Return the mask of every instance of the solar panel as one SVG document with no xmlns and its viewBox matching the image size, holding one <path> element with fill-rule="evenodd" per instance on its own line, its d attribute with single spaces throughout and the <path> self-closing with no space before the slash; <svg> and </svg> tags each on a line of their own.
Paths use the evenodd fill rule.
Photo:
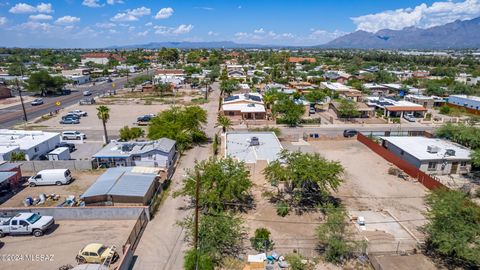
<svg viewBox="0 0 480 270">
<path fill-rule="evenodd" d="M 261 102 L 261 98 L 260 97 L 251 95 L 250 98 L 251 100 Z"/>
</svg>

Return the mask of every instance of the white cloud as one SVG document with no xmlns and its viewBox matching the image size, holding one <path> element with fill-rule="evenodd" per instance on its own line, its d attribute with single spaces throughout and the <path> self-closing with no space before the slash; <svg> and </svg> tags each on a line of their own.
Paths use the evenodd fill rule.
<svg viewBox="0 0 480 270">
<path fill-rule="evenodd" d="M 116 24 L 108 22 L 104 22 L 106 23 L 96 23 L 95 26 L 99 28 L 105 29 L 109 29 L 115 27 L 116 25 Z"/>
<path fill-rule="evenodd" d="M 144 25 L 148 27 L 153 25 L 153 23 L 151 22 L 149 22 Z"/>
<path fill-rule="evenodd" d="M 137 33 L 138 36 L 143 36 L 144 37 L 148 35 L 149 34 L 149 30 L 148 30 L 141 32 Z"/>
<path fill-rule="evenodd" d="M 44 14 L 38 14 L 36 15 L 30 15 L 29 18 L 30 20 L 34 20 L 38 21 L 43 20 L 52 20 L 53 18 L 52 16 Z"/>
<path fill-rule="evenodd" d="M 43 31 L 47 31 L 52 29 L 53 26 L 48 23 L 43 23 L 31 21 L 28 21 L 15 27 L 24 30 L 39 31 L 39 30 Z"/>
<path fill-rule="evenodd" d="M 156 26 L 154 26 L 155 31 L 156 29 L 155 33 L 159 35 L 179 35 L 189 33 L 194 27 L 194 26 L 190 24 L 188 25 L 183 24 L 176 27 Z"/>
<path fill-rule="evenodd" d="M 310 29 L 310 33 L 302 35 L 298 34 L 294 34 L 289 32 L 278 33 L 274 31 L 268 31 L 263 28 L 259 28 L 254 30 L 253 32 L 238 32 L 234 34 L 234 40 L 238 42 L 245 43 L 252 43 L 268 45 L 282 44 L 283 45 L 317 45 L 325 43 L 345 34 L 345 32 L 337 30 L 333 32 L 322 30 Z"/>
<path fill-rule="evenodd" d="M 166 19 L 172 16 L 174 12 L 174 10 L 170 7 L 166 7 L 168 8 L 163 8 L 159 10 L 155 17 L 155 19 Z"/>
<path fill-rule="evenodd" d="M 200 9 L 210 11 L 214 10 L 214 8 L 210 7 L 202 6 L 198 6 L 200 7 L 193 7 L 196 9 Z"/>
<path fill-rule="evenodd" d="M 7 23 L 7 18 L 5 17 L 0 17 L 0 26 L 1 26 Z"/>
<path fill-rule="evenodd" d="M 151 13 L 151 9 L 145 7 L 142 7 L 131 10 L 129 9 L 124 12 L 118 13 L 113 17 L 109 20 L 116 22 L 124 22 L 135 21 L 139 20 L 139 16 L 140 17 L 152 14 Z"/>
<path fill-rule="evenodd" d="M 40 13 L 51 13 L 53 12 L 52 5 L 51 3 L 43 3 L 43 2 L 38 5 L 37 6 L 37 11 Z"/>
<path fill-rule="evenodd" d="M 125 2 L 122 0 L 107 0 L 107 4 L 112 5 L 118 4 L 122 4 Z"/>
<path fill-rule="evenodd" d="M 28 4 L 24 3 L 19 3 L 17 4 L 11 8 L 10 8 L 9 12 L 15 14 L 20 14 L 33 13 L 37 12 L 37 8 Z"/>
<path fill-rule="evenodd" d="M 99 0 L 84 0 L 82 3 L 82 5 L 89 7 L 94 8 L 102 7 L 104 5 L 99 3 Z"/>
<path fill-rule="evenodd" d="M 242 9 L 242 6 L 240 5 L 236 8 L 241 9 Z"/>
<path fill-rule="evenodd" d="M 332 32 L 327 31 L 323 30 L 319 30 L 311 29 L 311 31 L 312 31 L 308 37 L 313 42 L 317 44 L 321 44 L 326 43 L 330 41 L 346 34 L 348 33 L 342 31 L 336 30 Z"/>
<path fill-rule="evenodd" d="M 260 29 L 256 29 L 255 28 L 254 33 L 258 34 L 262 34 L 265 33 L 264 29 L 262 28 L 258 28 Z"/>
<path fill-rule="evenodd" d="M 217 36 L 220 34 L 218 33 L 213 31 L 209 31 L 207 34 L 209 35 L 207 36 Z"/>
<path fill-rule="evenodd" d="M 118 31 L 114 29 L 110 29 L 109 32 L 109 33 L 114 34 L 118 33 Z"/>
<path fill-rule="evenodd" d="M 399 30 L 408 27 L 416 27 L 425 28 L 440 25 L 458 20 L 465 20 L 474 18 L 480 16 L 480 0 L 466 0 L 462 2 L 446 1 L 433 3 L 429 6 L 424 3 L 412 8 L 408 8 L 393 10 L 389 10 L 378 13 L 365 15 L 351 18 L 357 26 L 357 30 L 362 30 L 371 32 L 375 32 L 382 29 L 390 29 Z"/>
<path fill-rule="evenodd" d="M 9 12 L 15 14 L 26 14 L 38 12 L 39 13 L 51 13 L 53 12 L 52 5 L 51 3 L 43 3 L 38 4 L 36 7 L 25 3 L 17 3 L 16 5 L 9 9 Z"/>
<path fill-rule="evenodd" d="M 55 24 L 64 25 L 74 24 L 79 22 L 80 20 L 80 18 L 72 16 L 64 16 L 60 18 L 58 18 L 55 22 Z"/>
</svg>

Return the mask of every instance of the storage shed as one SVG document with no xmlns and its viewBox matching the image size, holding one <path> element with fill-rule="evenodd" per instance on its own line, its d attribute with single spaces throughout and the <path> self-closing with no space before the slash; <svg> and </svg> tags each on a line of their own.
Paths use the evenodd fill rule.
<svg viewBox="0 0 480 270">
<path fill-rule="evenodd" d="M 143 205 L 147 205 L 150 201 L 156 190 L 159 185 L 158 178 L 159 169 L 153 168 L 142 170 L 137 167 L 118 167 L 108 169 L 105 173 L 98 178 L 94 184 L 90 186 L 86 192 L 80 196 L 86 205 L 111 205 L 120 204 Z"/>
</svg>

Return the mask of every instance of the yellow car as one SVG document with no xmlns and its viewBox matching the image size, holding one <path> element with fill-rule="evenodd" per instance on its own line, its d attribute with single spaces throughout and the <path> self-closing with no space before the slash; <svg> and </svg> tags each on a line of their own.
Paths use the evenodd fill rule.
<svg viewBox="0 0 480 270">
<path fill-rule="evenodd" d="M 106 247 L 104 244 L 93 243 L 86 246 L 80 251 L 76 257 L 76 259 L 79 264 L 88 263 L 95 263 L 100 264 L 111 257 L 113 262 L 117 260 L 119 256 L 117 252 L 114 249 L 114 247 Z"/>
</svg>

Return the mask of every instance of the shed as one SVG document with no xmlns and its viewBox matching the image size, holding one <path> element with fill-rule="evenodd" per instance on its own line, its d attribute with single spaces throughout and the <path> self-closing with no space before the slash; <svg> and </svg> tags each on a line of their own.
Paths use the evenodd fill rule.
<svg viewBox="0 0 480 270">
<path fill-rule="evenodd" d="M 14 182 L 16 177 L 17 172 L 0 172 L 0 191 L 9 191 L 11 187 L 12 182 Z"/>
<path fill-rule="evenodd" d="M 71 158 L 69 148 L 67 147 L 60 147 L 53 150 L 47 154 L 48 160 L 52 161 L 59 160 L 68 160 Z"/>
<path fill-rule="evenodd" d="M 124 204 L 147 205 L 150 201 L 158 185 L 158 175 L 159 171 L 145 170 L 138 170 L 137 167 L 117 167 L 108 169 L 104 174 L 99 177 L 93 185 L 91 185 L 85 193 L 81 195 L 81 197 L 87 205 L 107 205 Z"/>
<path fill-rule="evenodd" d="M 20 167 L 21 164 L 17 163 L 13 163 L 7 162 L 1 163 L 0 161 L 0 172 L 13 172 L 15 173 L 15 177 L 10 179 L 10 184 L 15 186 L 19 186 L 21 181 L 22 175 Z"/>
</svg>

